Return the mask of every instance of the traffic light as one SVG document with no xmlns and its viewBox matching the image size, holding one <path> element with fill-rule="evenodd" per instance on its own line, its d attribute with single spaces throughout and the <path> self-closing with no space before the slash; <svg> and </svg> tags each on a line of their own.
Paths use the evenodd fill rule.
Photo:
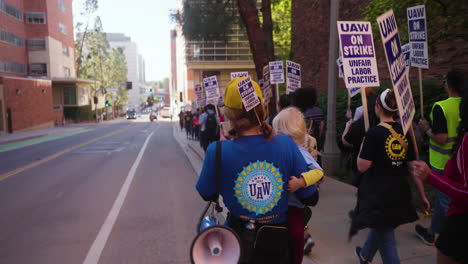
<svg viewBox="0 0 468 264">
<path fill-rule="evenodd" d="M 94 104 L 97 105 L 98 103 L 98 97 L 96 96 L 94 96 L 93 99 Z"/>
<path fill-rule="evenodd" d="M 109 103 L 107 99 L 105 102 L 105 106 L 108 107 L 111 105 Z"/>
</svg>

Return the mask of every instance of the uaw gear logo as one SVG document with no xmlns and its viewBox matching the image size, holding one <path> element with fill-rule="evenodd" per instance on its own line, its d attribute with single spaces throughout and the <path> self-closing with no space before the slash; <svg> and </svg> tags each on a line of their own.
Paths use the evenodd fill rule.
<svg viewBox="0 0 468 264">
<path fill-rule="evenodd" d="M 407 151 L 391 133 L 386 139 L 385 148 L 387 155 L 391 160 L 395 161 L 399 161 L 404 159 L 406 155 Z M 404 141 L 408 144 L 408 142 L 406 138 L 400 134 L 399 134 Z"/>
<path fill-rule="evenodd" d="M 271 163 L 264 161 L 255 161 L 257 162 L 251 163 L 240 172 L 236 181 L 234 189 L 236 198 L 243 208 L 258 215 L 266 214 L 272 210 L 278 203 L 284 190 L 283 189 L 283 181 L 281 172 Z"/>
</svg>

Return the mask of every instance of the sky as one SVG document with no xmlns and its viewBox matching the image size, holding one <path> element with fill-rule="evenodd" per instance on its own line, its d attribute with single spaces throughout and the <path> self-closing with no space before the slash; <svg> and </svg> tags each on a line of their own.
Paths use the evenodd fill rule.
<svg viewBox="0 0 468 264">
<path fill-rule="evenodd" d="M 178 0 L 98 0 L 99 8 L 96 14 L 100 16 L 102 21 L 104 32 L 115 33 L 123 33 L 128 36 L 137 44 L 139 53 L 142 54 L 146 64 L 146 81 L 155 81 L 170 77 L 170 30 L 174 28 L 174 24 L 170 18 L 170 12 L 178 7 Z M 85 0 L 73 0 L 74 23 L 86 21 L 79 15 L 82 11 Z"/>
</svg>

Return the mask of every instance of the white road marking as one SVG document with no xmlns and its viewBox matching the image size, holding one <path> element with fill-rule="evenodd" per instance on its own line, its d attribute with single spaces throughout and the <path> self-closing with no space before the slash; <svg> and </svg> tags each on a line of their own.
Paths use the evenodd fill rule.
<svg viewBox="0 0 468 264">
<path fill-rule="evenodd" d="M 145 151 L 149 141 L 151 137 L 155 131 L 149 134 L 140 151 L 130 170 L 122 187 L 109 213 L 96 238 L 88 252 L 83 264 L 97 264 L 100 258 L 102 252 L 106 244 L 120 211 L 122 207 L 137 169 Z"/>
</svg>

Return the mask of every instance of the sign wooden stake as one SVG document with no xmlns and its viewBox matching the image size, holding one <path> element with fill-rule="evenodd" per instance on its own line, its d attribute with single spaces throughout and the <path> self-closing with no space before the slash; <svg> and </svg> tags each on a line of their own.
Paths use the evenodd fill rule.
<svg viewBox="0 0 468 264">
<path fill-rule="evenodd" d="M 420 68 L 418 68 L 419 78 L 419 84 L 420 100 L 420 104 L 421 118 L 424 118 L 423 103 L 423 94 L 422 77 L 422 69 Z"/>
<path fill-rule="evenodd" d="M 363 112 L 365 124 L 365 131 L 367 132 L 369 128 L 369 118 L 368 109 L 366 93 L 366 88 L 362 87 L 364 88 L 361 88 L 361 96 L 363 108 Z"/>
</svg>

